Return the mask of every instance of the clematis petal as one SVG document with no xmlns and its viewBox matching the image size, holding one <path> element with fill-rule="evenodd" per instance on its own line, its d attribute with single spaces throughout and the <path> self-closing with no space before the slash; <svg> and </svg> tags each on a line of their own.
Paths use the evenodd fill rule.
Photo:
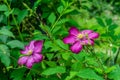
<svg viewBox="0 0 120 80">
<path fill-rule="evenodd" d="M 69 35 L 63 39 L 63 42 L 66 44 L 73 44 L 75 41 L 75 36 L 71 35 Z"/>
<path fill-rule="evenodd" d="M 84 30 L 80 32 L 83 34 L 89 34 L 93 32 L 92 30 Z"/>
<path fill-rule="evenodd" d="M 81 43 L 83 45 L 94 45 L 94 40 L 88 39 L 90 40 L 82 40 Z"/>
<path fill-rule="evenodd" d="M 36 63 L 41 62 L 43 58 L 42 54 L 36 53 L 34 53 L 33 56 L 33 58 Z"/>
<path fill-rule="evenodd" d="M 18 61 L 19 66 L 20 65 L 23 65 L 27 62 L 28 58 L 28 56 L 22 56 L 24 57 L 20 57 Z"/>
<path fill-rule="evenodd" d="M 38 53 L 42 51 L 43 41 L 41 40 L 37 41 L 35 41 L 34 44 L 35 47 L 34 47 L 33 51 Z"/>
<path fill-rule="evenodd" d="M 99 33 L 93 32 L 94 33 L 91 33 L 87 36 L 91 39 L 94 39 L 99 37 Z"/>
<path fill-rule="evenodd" d="M 75 27 L 71 27 L 69 30 L 69 34 L 72 35 L 76 36 L 77 35 L 79 34 L 79 30 Z"/>
<path fill-rule="evenodd" d="M 35 46 L 34 47 L 34 43 L 37 41 L 33 40 L 29 43 L 28 48 L 29 50 L 33 50 Z"/>
<path fill-rule="evenodd" d="M 34 60 L 32 56 L 30 56 L 27 61 L 26 64 L 27 69 L 28 68 L 32 68 L 33 65 L 35 61 Z"/>
<path fill-rule="evenodd" d="M 23 54 L 27 54 L 29 50 L 27 45 L 26 47 L 25 45 L 25 49 L 24 50 L 20 50 L 20 53 Z"/>
<path fill-rule="evenodd" d="M 75 43 L 70 47 L 71 51 L 77 54 L 78 53 L 82 50 L 82 45 L 79 43 L 81 42 L 77 42 Z"/>
</svg>

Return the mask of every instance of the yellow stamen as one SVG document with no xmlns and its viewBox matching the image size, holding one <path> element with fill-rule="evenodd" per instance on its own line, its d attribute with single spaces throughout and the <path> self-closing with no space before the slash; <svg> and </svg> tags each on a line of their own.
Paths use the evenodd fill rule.
<svg viewBox="0 0 120 80">
<path fill-rule="evenodd" d="M 31 50 L 29 50 L 27 54 L 28 55 L 30 55 L 34 52 Z"/>
<path fill-rule="evenodd" d="M 82 39 L 83 38 L 83 34 L 79 34 L 78 33 L 77 38 Z"/>
</svg>

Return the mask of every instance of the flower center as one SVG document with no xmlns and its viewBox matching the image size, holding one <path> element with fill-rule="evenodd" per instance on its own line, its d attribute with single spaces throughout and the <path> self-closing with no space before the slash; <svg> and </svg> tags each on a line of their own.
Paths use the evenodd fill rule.
<svg viewBox="0 0 120 80">
<path fill-rule="evenodd" d="M 29 50 L 27 54 L 28 55 L 30 55 L 34 52 L 31 50 Z"/>
<path fill-rule="evenodd" d="M 83 34 L 79 34 L 78 33 L 77 38 L 81 39 L 85 36 Z"/>
</svg>

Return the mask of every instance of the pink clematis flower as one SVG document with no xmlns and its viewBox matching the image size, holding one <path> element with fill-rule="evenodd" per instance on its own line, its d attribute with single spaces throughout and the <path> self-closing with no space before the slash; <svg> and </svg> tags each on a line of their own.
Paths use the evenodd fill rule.
<svg viewBox="0 0 120 80">
<path fill-rule="evenodd" d="M 25 49 L 20 51 L 22 55 L 23 54 L 25 56 L 20 57 L 18 61 L 18 64 L 21 65 L 26 65 L 26 67 L 31 68 L 32 68 L 33 64 L 36 63 L 41 62 L 43 58 L 42 54 L 40 54 L 42 50 L 43 42 L 42 40 L 36 41 L 34 40 L 30 42 L 29 45 L 25 46 Z"/>
<path fill-rule="evenodd" d="M 75 27 L 71 27 L 69 30 L 69 35 L 63 39 L 63 42 L 66 44 L 71 44 L 72 46 L 70 48 L 71 51 L 75 53 L 79 53 L 82 49 L 82 46 L 85 45 L 94 45 L 94 39 L 98 38 L 99 36 L 99 34 L 98 33 L 91 30 L 86 30 L 80 31 Z"/>
</svg>

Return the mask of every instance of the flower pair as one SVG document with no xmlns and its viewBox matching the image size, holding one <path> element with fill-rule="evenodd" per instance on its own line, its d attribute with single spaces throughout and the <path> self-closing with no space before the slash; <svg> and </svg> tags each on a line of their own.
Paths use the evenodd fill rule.
<svg viewBox="0 0 120 80">
<path fill-rule="evenodd" d="M 99 36 L 99 34 L 98 33 L 91 30 L 86 30 L 80 31 L 76 28 L 75 27 L 71 27 L 69 30 L 69 35 L 63 39 L 63 42 L 66 44 L 71 44 L 70 50 L 75 53 L 79 53 L 82 49 L 84 44 L 85 45 L 94 45 L 94 39 L 98 38 Z"/>
<path fill-rule="evenodd" d="M 30 42 L 29 45 L 25 46 L 25 49 L 20 51 L 21 53 L 22 55 L 23 53 L 23 56 L 19 58 L 18 63 L 20 65 L 24 65 L 28 68 L 32 68 L 33 64 L 36 63 L 41 62 L 43 58 L 42 54 L 39 53 L 42 51 L 43 41 L 42 40 L 36 41 L 34 40 Z"/>
<path fill-rule="evenodd" d="M 86 30 L 80 31 L 76 28 L 75 27 L 71 27 L 69 30 L 69 35 L 63 39 L 63 42 L 66 44 L 71 44 L 72 46 L 70 48 L 71 51 L 75 53 L 79 53 L 82 49 L 84 45 L 93 45 L 94 43 L 94 39 L 98 38 L 99 36 L 99 34 L 98 33 L 91 30 Z M 29 45 L 25 46 L 25 50 L 21 50 L 20 52 L 25 56 L 20 57 L 18 61 L 19 66 L 20 65 L 24 65 L 29 68 L 32 68 L 33 64 L 36 63 L 41 62 L 43 58 L 42 54 L 40 54 L 42 50 L 43 42 L 42 40 L 37 40 L 39 41 L 32 40 L 34 41 L 31 41 Z"/>
</svg>

